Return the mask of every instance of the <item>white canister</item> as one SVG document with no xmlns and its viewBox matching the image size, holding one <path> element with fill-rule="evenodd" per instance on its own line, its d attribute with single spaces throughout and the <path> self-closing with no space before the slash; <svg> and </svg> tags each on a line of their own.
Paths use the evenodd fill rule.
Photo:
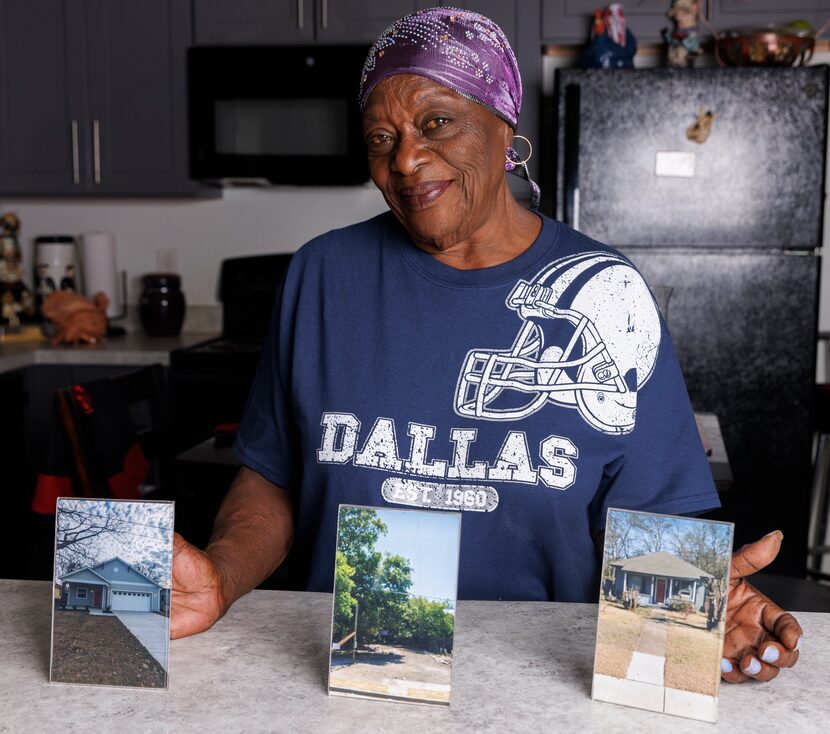
<svg viewBox="0 0 830 734">
<path fill-rule="evenodd" d="M 105 293 L 109 300 L 109 305 L 107 309 L 107 317 L 114 318 L 121 314 L 122 295 L 118 284 L 119 280 L 116 257 L 116 246 L 114 234 L 106 232 L 89 232 L 81 235 L 80 242 L 80 247 L 85 295 L 91 299 L 99 292 Z"/>
<path fill-rule="evenodd" d="M 74 237 L 67 235 L 48 235 L 35 238 L 34 259 L 34 279 L 36 304 L 39 308 L 45 298 L 51 293 L 58 290 L 81 292 L 81 280 L 78 264 Z"/>
</svg>

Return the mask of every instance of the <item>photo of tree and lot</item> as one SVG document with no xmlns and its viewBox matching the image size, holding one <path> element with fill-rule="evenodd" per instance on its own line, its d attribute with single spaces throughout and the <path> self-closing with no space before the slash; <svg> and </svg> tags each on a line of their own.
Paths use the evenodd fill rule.
<svg viewBox="0 0 830 734">
<path fill-rule="evenodd" d="M 52 643 L 50 678 L 52 682 L 159 688 L 167 687 L 174 505 L 168 502 L 71 499 L 62 498 L 57 502 L 56 521 Z"/>
<path fill-rule="evenodd" d="M 329 685 L 329 693 L 412 702 L 448 705 L 450 701 L 451 675 L 461 516 L 457 513 L 361 507 L 340 505 L 335 573 Z"/>
<path fill-rule="evenodd" d="M 708 721 L 716 720 L 726 608 L 728 577 L 733 538 L 733 525 L 728 523 L 610 509 L 606 525 L 592 698 Z"/>
</svg>

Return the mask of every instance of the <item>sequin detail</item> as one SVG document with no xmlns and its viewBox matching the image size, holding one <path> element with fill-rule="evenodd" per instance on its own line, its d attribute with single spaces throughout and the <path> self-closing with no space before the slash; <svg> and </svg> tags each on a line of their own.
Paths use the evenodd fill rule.
<svg viewBox="0 0 830 734">
<path fill-rule="evenodd" d="M 516 128 L 521 107 L 522 93 L 521 79 L 516 58 L 504 33 L 493 21 L 478 13 L 452 8 L 429 8 L 406 16 L 392 23 L 373 44 L 363 68 L 359 94 L 360 110 L 364 108 L 371 92 L 378 83 L 389 76 L 409 73 L 426 77 L 483 105 Z"/>
</svg>

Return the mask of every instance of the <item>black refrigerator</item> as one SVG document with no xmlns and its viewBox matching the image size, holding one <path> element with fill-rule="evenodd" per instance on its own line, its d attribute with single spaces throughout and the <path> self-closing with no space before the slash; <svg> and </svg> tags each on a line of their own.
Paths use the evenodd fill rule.
<svg viewBox="0 0 830 734">
<path fill-rule="evenodd" d="M 556 148 L 548 170 L 555 176 L 552 214 L 591 237 L 621 249 L 640 268 L 661 304 L 679 356 L 694 409 L 717 414 L 733 475 L 732 487 L 720 495 L 724 507 L 714 516 L 736 522 L 736 546 L 780 527 L 786 539 L 772 571 L 802 577 L 805 570 L 811 475 L 812 432 L 811 409 L 815 371 L 819 276 L 823 225 L 827 120 L 828 66 L 793 69 L 728 69 L 558 70 L 553 105 Z"/>
</svg>

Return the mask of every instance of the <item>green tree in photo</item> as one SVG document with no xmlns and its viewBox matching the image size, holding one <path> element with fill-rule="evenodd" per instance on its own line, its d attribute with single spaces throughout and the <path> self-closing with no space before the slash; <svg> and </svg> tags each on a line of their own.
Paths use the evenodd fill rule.
<svg viewBox="0 0 830 734">
<path fill-rule="evenodd" d="M 385 554 L 378 570 L 373 588 L 367 590 L 365 597 L 367 605 L 371 607 L 366 616 L 365 629 L 371 630 L 373 638 L 393 641 L 398 639 L 410 588 L 412 584 L 412 570 L 408 559 L 398 555 Z M 382 635 L 381 630 L 385 630 L 386 634 Z"/>
<path fill-rule="evenodd" d="M 444 602 L 431 600 L 418 596 L 408 599 L 403 618 L 403 634 L 410 642 L 427 649 L 438 650 L 451 647 L 450 638 L 454 631 L 454 615 L 447 611 L 447 606 Z"/>
<path fill-rule="evenodd" d="M 387 534 L 387 528 L 374 510 L 359 508 L 345 508 L 341 510 L 338 531 L 338 548 L 343 554 L 347 562 L 354 570 L 353 578 L 356 590 L 355 596 L 359 598 L 363 592 L 373 587 L 382 559 L 381 554 L 374 547 L 380 536 Z"/>
<path fill-rule="evenodd" d="M 413 569 L 410 560 L 402 556 L 388 553 L 383 554 L 376 549 L 376 542 L 389 531 L 374 510 L 361 508 L 344 508 L 340 514 L 335 572 L 334 617 L 334 642 L 341 640 L 354 630 L 355 615 L 357 611 L 358 648 L 367 643 L 413 644 L 427 649 L 436 650 L 450 647 L 455 618 L 445 603 L 411 595 Z"/>
<path fill-rule="evenodd" d="M 355 572 L 354 568 L 348 564 L 345 556 L 340 550 L 336 553 L 335 576 L 334 617 L 334 643 L 340 640 L 353 630 L 356 599 L 352 594 L 355 584 L 352 578 Z"/>
<path fill-rule="evenodd" d="M 349 595 L 358 605 L 358 629 L 359 643 L 394 638 L 399 627 L 407 597 L 412 582 L 410 561 L 400 556 L 387 554 L 383 556 L 375 547 L 378 539 L 387 533 L 387 528 L 374 510 L 359 508 L 345 508 L 341 511 L 338 534 L 338 554 L 343 555 L 343 565 L 351 569 L 348 579 L 352 586 L 349 590 Z M 352 629 L 354 622 L 354 609 L 348 615 L 350 627 L 344 632 L 344 636 Z M 343 610 L 348 601 L 343 597 Z M 381 635 L 382 630 L 386 631 L 387 635 Z M 339 596 L 339 585 L 335 592 Z M 345 622 L 346 616 L 340 618 Z"/>
</svg>

